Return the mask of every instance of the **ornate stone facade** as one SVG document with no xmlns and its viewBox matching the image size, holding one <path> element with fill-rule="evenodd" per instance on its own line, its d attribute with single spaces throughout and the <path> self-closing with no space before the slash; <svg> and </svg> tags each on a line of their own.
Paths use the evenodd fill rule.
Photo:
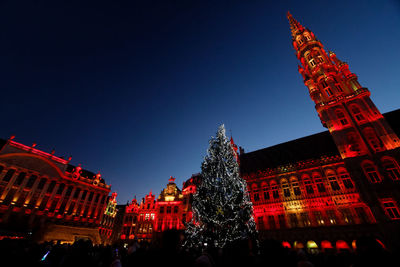
<svg viewBox="0 0 400 267">
<path fill-rule="evenodd" d="M 184 183 L 182 192 L 175 183 L 175 178 L 170 177 L 168 185 L 160 194 L 157 199 L 151 192 L 138 204 L 135 198 L 126 206 L 121 237 L 121 241 L 127 241 L 135 239 L 142 241 L 152 241 L 154 237 L 166 230 L 171 229 L 176 229 L 180 230 L 184 229 L 184 223 L 190 221 L 192 217 L 191 204 L 196 187 L 200 180 L 199 175 L 194 175 Z"/>
<path fill-rule="evenodd" d="M 369 90 L 361 86 L 355 74 L 350 71 L 347 63 L 340 61 L 334 53 L 325 51 L 322 44 L 311 31 L 303 26 L 288 14 L 292 37 L 293 46 L 300 62 L 299 71 L 303 78 L 322 123 L 330 131 L 317 134 L 249 153 L 240 153 L 240 164 L 242 176 L 246 179 L 251 197 L 254 204 L 254 213 L 258 228 L 263 237 L 284 240 L 286 245 L 303 246 L 330 246 L 349 247 L 358 236 L 370 235 L 382 240 L 390 247 L 399 246 L 400 234 L 400 170 L 399 166 L 400 156 L 399 126 L 400 110 L 388 113 L 383 116 L 372 102 Z"/>
<path fill-rule="evenodd" d="M 80 238 L 90 239 L 95 243 L 100 243 L 98 227 L 102 219 L 107 197 L 111 189 L 101 177 L 100 173 L 96 174 L 83 169 L 79 166 L 73 166 L 69 164 L 69 160 L 54 156 L 54 152 L 47 153 L 35 148 L 36 144 L 29 147 L 14 141 L 13 137 L 6 141 L 2 139 L 0 154 L 0 226 L 3 231 L 23 236 L 32 235 L 35 240 L 42 241 L 60 240 L 62 242 L 72 242 Z"/>
</svg>

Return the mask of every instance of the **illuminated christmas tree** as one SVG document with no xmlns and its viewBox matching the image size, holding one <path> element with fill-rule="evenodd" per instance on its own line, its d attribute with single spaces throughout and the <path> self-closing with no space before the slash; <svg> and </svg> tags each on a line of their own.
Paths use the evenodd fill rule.
<svg viewBox="0 0 400 267">
<path fill-rule="evenodd" d="M 202 172 L 202 182 L 198 187 L 193 199 L 192 209 L 193 211 L 193 221 L 187 227 L 186 233 L 187 237 L 186 245 L 190 247 L 215 246 L 221 248 L 234 241 L 253 237 L 256 232 L 252 204 L 249 198 L 246 187 L 246 183 L 239 175 L 239 168 L 232 145 L 226 137 L 224 125 L 221 125 L 218 130 L 217 136 L 210 139 L 208 152 L 201 166 Z"/>
</svg>

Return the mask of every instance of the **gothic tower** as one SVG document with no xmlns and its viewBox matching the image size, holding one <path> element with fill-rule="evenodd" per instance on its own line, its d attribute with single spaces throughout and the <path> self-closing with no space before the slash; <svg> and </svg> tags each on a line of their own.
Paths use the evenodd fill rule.
<svg viewBox="0 0 400 267">
<path fill-rule="evenodd" d="M 297 57 L 302 64 L 298 68 L 304 79 L 304 83 L 308 87 L 310 95 L 315 104 L 316 109 L 324 127 L 328 128 L 334 140 L 343 159 L 351 157 L 355 157 L 363 155 L 372 155 L 378 152 L 389 150 L 400 147 L 400 143 L 399 139 L 387 123 L 370 98 L 370 93 L 368 89 L 361 86 L 356 75 L 349 70 L 348 64 L 339 60 L 333 52 L 326 53 L 321 42 L 315 36 L 311 31 L 305 28 L 288 13 L 288 17 L 293 39 L 293 44 Z"/>
<path fill-rule="evenodd" d="M 349 70 L 348 64 L 338 59 L 334 52 L 327 53 L 322 44 L 310 30 L 304 27 L 288 12 L 287 17 L 289 21 L 292 35 L 292 44 L 301 63 L 298 69 L 313 101 L 322 125 L 328 129 L 349 172 L 356 183 L 362 197 L 370 207 L 376 217 L 377 221 L 384 224 L 391 221 L 400 221 L 391 216 L 387 206 L 393 205 L 398 210 L 398 204 L 400 200 L 400 170 L 398 162 L 400 161 L 400 143 L 399 139 L 370 98 L 370 91 L 359 84 L 357 76 Z"/>
</svg>

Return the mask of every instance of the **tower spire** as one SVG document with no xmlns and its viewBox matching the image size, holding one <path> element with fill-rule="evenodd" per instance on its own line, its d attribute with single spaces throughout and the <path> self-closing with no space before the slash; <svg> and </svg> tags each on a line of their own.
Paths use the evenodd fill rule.
<svg viewBox="0 0 400 267">
<path fill-rule="evenodd" d="M 304 27 L 295 19 L 293 17 L 289 11 L 287 13 L 287 18 L 288 18 L 293 38 L 300 32 L 304 30 Z"/>
</svg>

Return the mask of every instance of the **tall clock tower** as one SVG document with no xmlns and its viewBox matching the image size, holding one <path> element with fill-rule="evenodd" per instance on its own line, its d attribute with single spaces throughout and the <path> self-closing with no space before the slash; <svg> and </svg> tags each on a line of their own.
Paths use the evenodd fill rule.
<svg viewBox="0 0 400 267">
<path fill-rule="evenodd" d="M 292 37 L 292 42 L 297 57 L 301 63 L 298 68 L 315 106 L 322 125 L 328 129 L 349 172 L 356 184 L 363 199 L 371 209 L 375 216 L 382 233 L 388 236 L 390 232 L 394 233 L 399 226 L 400 218 L 399 212 L 400 196 L 400 140 L 370 98 L 370 91 L 358 82 L 358 77 L 349 70 L 348 64 L 342 61 L 332 52 L 327 53 L 322 44 L 310 30 L 304 27 L 288 12 L 287 17 L 289 21 Z"/>
<path fill-rule="evenodd" d="M 305 28 L 288 13 L 288 17 L 292 34 L 293 42 L 293 46 L 296 51 L 297 58 L 300 60 L 301 64 L 298 68 L 304 79 L 304 84 L 308 87 L 311 98 L 315 103 L 315 107 L 324 127 L 328 128 L 334 140 L 343 159 L 365 155 L 372 155 L 378 152 L 389 150 L 400 147 L 400 143 L 399 139 L 387 123 L 382 115 L 371 100 L 369 91 L 366 87 L 361 86 L 356 75 L 349 70 L 348 64 L 338 59 L 336 55 L 332 52 L 327 53 L 324 49 L 323 45 L 309 29 Z"/>
</svg>

